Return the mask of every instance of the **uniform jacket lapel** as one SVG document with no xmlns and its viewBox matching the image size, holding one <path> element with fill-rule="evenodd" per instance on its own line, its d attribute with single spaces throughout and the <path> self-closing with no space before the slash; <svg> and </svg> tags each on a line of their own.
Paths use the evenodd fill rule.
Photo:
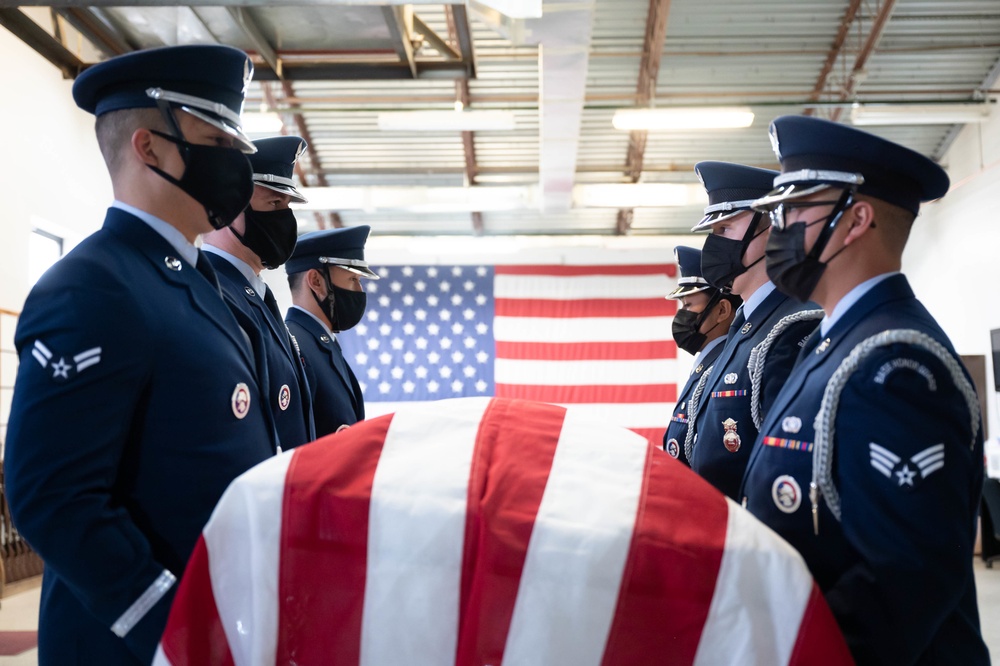
<svg viewBox="0 0 1000 666">
<path fill-rule="evenodd" d="M 327 334 L 326 330 L 317 321 L 307 314 L 295 308 L 289 310 L 287 316 L 301 326 L 315 338 L 320 348 L 324 349 L 329 356 L 330 364 L 335 370 L 338 377 L 343 383 L 347 389 L 348 394 L 352 396 L 352 401 L 355 411 L 357 411 L 357 396 L 346 363 L 339 346 L 333 337 Z"/>
<path fill-rule="evenodd" d="M 131 214 L 116 208 L 110 208 L 104 224 L 105 229 L 134 247 L 156 267 L 163 280 L 187 291 L 195 308 L 228 336 L 240 351 L 249 367 L 256 368 L 252 352 L 237 322 L 217 289 L 206 280 L 195 268 L 184 261 L 167 241 L 146 224 Z M 169 268 L 180 265 L 180 270 Z"/>
</svg>

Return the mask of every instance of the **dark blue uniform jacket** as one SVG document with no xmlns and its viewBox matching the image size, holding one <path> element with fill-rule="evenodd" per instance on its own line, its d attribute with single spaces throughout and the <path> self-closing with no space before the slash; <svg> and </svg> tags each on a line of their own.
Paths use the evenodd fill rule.
<svg viewBox="0 0 1000 666">
<path fill-rule="evenodd" d="M 300 357 L 294 348 L 290 334 L 278 311 L 272 295 L 257 294 L 240 270 L 223 256 L 207 252 L 206 256 L 217 272 L 222 289 L 228 303 L 256 325 L 248 334 L 252 340 L 259 368 L 258 376 L 263 377 L 266 371 L 267 403 L 273 416 L 280 446 L 287 450 L 316 439 L 313 429 L 311 400 Z M 269 296 L 271 307 L 262 299 Z"/>
<path fill-rule="evenodd" d="M 344 357 L 339 343 L 326 332 L 321 324 L 306 313 L 291 307 L 286 314 L 286 322 L 291 332 L 298 342 L 312 396 L 312 402 L 317 436 L 321 437 L 336 431 L 342 424 L 351 425 L 364 419 L 364 403 L 362 393 L 356 377 Z"/>
<path fill-rule="evenodd" d="M 276 451 L 256 383 L 254 360 L 245 338 L 216 287 L 192 266 L 180 260 L 174 248 L 141 220 L 112 207 L 102 229 L 85 240 L 42 277 L 27 298 L 15 335 L 20 361 L 6 444 L 6 491 L 16 527 L 45 561 L 39 628 L 40 664 L 149 664 L 167 618 L 173 589 L 160 599 L 121 639 L 109 630 L 166 569 L 178 579 L 209 515 L 230 481 Z"/>
<path fill-rule="evenodd" d="M 698 400 L 690 464 L 692 469 L 729 497 L 736 499 L 749 455 L 757 436 L 757 429 L 752 418 L 752 385 L 748 365 L 752 349 L 766 338 L 773 328 L 783 317 L 805 310 L 817 310 L 816 304 L 802 304 L 774 289 L 753 311 L 750 317 L 741 325 L 732 328 L 724 348 L 714 365 Z M 761 412 L 765 413 L 790 371 L 805 339 L 818 325 L 818 319 L 810 319 L 788 326 L 774 341 L 767 355 L 760 388 Z M 728 448 L 726 444 L 727 429 L 724 424 L 729 418 L 733 421 Z"/>
<path fill-rule="evenodd" d="M 724 348 L 724 341 L 714 345 L 710 351 L 698 359 L 698 364 L 692 371 L 686 383 L 678 397 L 676 405 L 663 439 L 665 451 L 673 457 L 681 459 L 686 465 L 691 466 L 684 454 L 684 444 L 688 429 L 688 403 L 698 382 L 706 370 L 711 367 Z"/>
<path fill-rule="evenodd" d="M 818 333 L 806 344 L 801 358 L 769 412 L 751 458 L 741 492 L 750 511 L 786 539 L 803 555 L 832 609 L 859 664 L 988 664 L 989 658 L 980 635 L 972 567 L 977 510 L 983 480 L 982 435 L 976 402 L 970 413 L 969 396 L 959 389 L 965 374 L 946 335 L 913 294 L 904 276 L 896 274 L 873 287 L 823 337 Z M 832 375 L 864 340 L 890 329 L 913 329 L 936 341 L 960 381 L 955 380 L 945 361 L 920 346 L 899 342 L 877 347 L 853 361 L 835 405 L 831 401 L 830 468 L 836 498 L 825 491 L 819 496 L 817 522 L 814 527 L 809 490 L 813 477 L 817 435 L 814 423 Z M 831 501 L 840 507 L 840 520 L 831 511 Z"/>
</svg>

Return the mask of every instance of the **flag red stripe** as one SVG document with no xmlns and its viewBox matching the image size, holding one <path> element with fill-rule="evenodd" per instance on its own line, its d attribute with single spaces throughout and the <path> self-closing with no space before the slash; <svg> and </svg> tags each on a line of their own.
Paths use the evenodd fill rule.
<svg viewBox="0 0 1000 666">
<path fill-rule="evenodd" d="M 334 654 L 338 663 L 353 664 L 359 663 L 367 561 L 367 548 L 370 499 L 374 476 L 386 434 L 392 419 L 392 414 L 367 421 L 364 429 L 350 429 L 352 436 L 328 442 L 338 435 L 330 435 L 311 445 L 297 448 L 287 474 L 283 504 L 280 571 L 278 584 L 279 628 L 276 663 L 328 663 Z M 320 640 L 303 640 L 303 636 L 324 637 Z M 337 590 L 336 594 L 314 593 L 323 590 Z"/>
<path fill-rule="evenodd" d="M 672 339 L 634 342 L 583 342 L 561 343 L 526 342 L 496 341 L 496 359 L 554 361 L 615 360 L 672 359 L 678 357 L 676 344 Z"/>
<path fill-rule="evenodd" d="M 642 265 L 630 265 L 519 265 L 495 266 L 495 275 L 538 275 L 561 276 L 599 275 L 636 275 L 665 274 L 672 277 L 676 275 L 676 264 L 664 264 Z"/>
<path fill-rule="evenodd" d="M 629 555 L 622 581 L 616 612 L 602 664 L 646 663 L 651 655 L 669 655 L 670 663 L 693 664 L 714 593 L 725 544 L 729 511 L 725 498 L 680 463 L 662 451 L 650 448 L 647 454 L 647 473 Z"/>
<path fill-rule="evenodd" d="M 568 300 L 497 298 L 494 305 L 495 316 L 516 317 L 543 317 L 552 318 L 605 317 L 609 318 L 674 316 L 677 309 L 677 300 L 662 298 L 634 299 L 572 299 Z"/>
<path fill-rule="evenodd" d="M 676 402 L 676 384 L 620 385 L 581 385 L 577 386 L 557 385 L 496 384 L 496 397 L 517 399 L 560 404 L 587 403 L 593 404 L 626 403 L 630 404 Z M 670 419 L 667 413 L 665 421 Z"/>
<path fill-rule="evenodd" d="M 161 640 L 161 648 L 172 666 L 232 666 L 234 662 L 219 614 L 211 583 L 208 549 L 203 535 L 197 542 L 186 569 Z"/>
<path fill-rule="evenodd" d="M 462 625 L 456 659 L 457 664 L 497 664 L 501 663 L 534 522 L 545 488 L 566 410 L 532 403 L 493 401 L 485 413 L 477 439 L 475 461 L 470 480 L 462 588 Z"/>
<path fill-rule="evenodd" d="M 814 583 L 807 606 L 804 612 L 794 648 L 788 666 L 804 666 L 809 664 L 836 663 L 852 663 L 852 656 L 841 633 L 830 629 L 838 625 L 818 586 Z"/>
</svg>

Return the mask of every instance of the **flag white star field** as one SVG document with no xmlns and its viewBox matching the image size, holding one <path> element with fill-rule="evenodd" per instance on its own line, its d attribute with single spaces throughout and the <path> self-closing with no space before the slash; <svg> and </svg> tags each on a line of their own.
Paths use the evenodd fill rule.
<svg viewBox="0 0 1000 666">
<path fill-rule="evenodd" d="M 381 280 L 364 282 L 369 302 L 361 324 L 337 337 L 363 389 L 368 417 L 395 410 L 400 402 L 481 396 L 520 398 L 562 405 L 631 429 L 657 443 L 668 421 L 676 398 L 676 347 L 670 332 L 676 302 L 664 297 L 674 287 L 676 268 L 673 264 L 559 266 L 413 265 L 376 267 Z"/>
</svg>

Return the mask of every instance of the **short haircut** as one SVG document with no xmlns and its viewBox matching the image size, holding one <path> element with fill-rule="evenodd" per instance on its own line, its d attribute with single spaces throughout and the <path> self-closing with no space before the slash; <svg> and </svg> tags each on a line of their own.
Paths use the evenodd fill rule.
<svg viewBox="0 0 1000 666">
<path fill-rule="evenodd" d="M 124 164 L 123 155 L 135 131 L 144 128 L 165 132 L 168 130 L 166 123 L 157 108 L 138 108 L 108 112 L 97 117 L 95 129 L 100 150 L 111 175 L 115 177 Z"/>
<path fill-rule="evenodd" d="M 305 277 L 309 271 L 302 271 L 297 273 L 289 274 L 287 277 L 290 290 L 295 293 L 305 281 Z"/>
</svg>

